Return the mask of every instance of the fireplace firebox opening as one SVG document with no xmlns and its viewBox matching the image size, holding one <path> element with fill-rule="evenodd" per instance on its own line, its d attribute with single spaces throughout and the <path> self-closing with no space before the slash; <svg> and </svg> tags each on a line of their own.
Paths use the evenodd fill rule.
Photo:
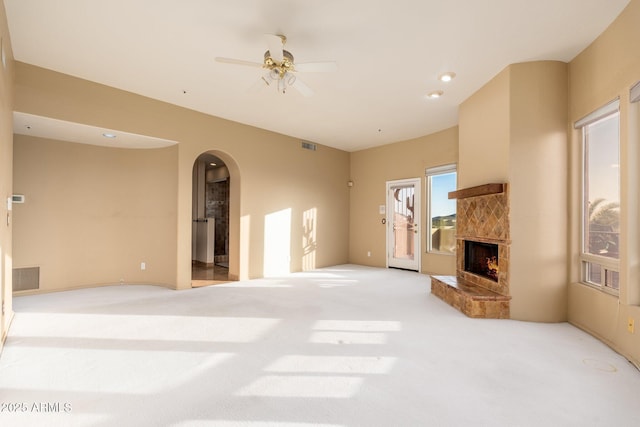
<svg viewBox="0 0 640 427">
<path fill-rule="evenodd" d="M 498 265 L 498 245 L 496 244 L 465 240 L 464 270 L 471 273 L 482 276 L 494 281 L 498 281 L 499 266 Z"/>
</svg>

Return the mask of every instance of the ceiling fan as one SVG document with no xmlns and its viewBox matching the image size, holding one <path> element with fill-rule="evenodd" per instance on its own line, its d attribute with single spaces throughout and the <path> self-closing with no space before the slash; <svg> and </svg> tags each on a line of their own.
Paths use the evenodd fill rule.
<svg viewBox="0 0 640 427">
<path fill-rule="evenodd" d="M 248 61 L 230 58 L 220 57 L 214 58 L 217 62 L 263 68 L 269 71 L 261 77 L 258 83 L 261 86 L 270 86 L 274 84 L 279 92 L 285 94 L 288 87 L 292 87 L 299 91 L 303 96 L 309 96 L 313 95 L 313 90 L 293 74 L 295 72 L 330 72 L 337 71 L 337 64 L 333 61 L 294 63 L 294 57 L 290 52 L 284 49 L 284 45 L 287 39 L 284 35 L 270 35 L 265 35 L 269 49 L 264 53 L 264 58 L 262 63 Z"/>
</svg>

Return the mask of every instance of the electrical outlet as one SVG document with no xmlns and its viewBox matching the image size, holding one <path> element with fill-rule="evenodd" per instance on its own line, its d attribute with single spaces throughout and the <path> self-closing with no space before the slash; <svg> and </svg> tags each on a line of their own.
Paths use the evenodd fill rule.
<svg viewBox="0 0 640 427">
<path fill-rule="evenodd" d="M 368 251 L 367 253 L 367 257 L 371 257 L 371 251 Z"/>
<path fill-rule="evenodd" d="M 627 328 L 629 333 L 633 334 L 634 332 L 634 318 L 629 317 L 628 320 L 628 324 Z"/>
<path fill-rule="evenodd" d="M 141 262 L 140 267 L 141 270 L 146 270 L 146 264 L 145 262 Z"/>
</svg>

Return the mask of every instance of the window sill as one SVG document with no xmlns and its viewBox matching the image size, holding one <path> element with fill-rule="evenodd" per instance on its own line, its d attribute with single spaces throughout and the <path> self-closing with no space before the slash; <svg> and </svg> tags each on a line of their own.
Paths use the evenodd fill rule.
<svg viewBox="0 0 640 427">
<path fill-rule="evenodd" d="M 454 256 L 457 254 L 455 253 L 447 252 L 443 252 L 430 250 L 426 252 L 426 254 L 431 255 L 441 255 L 450 256 Z"/>
<path fill-rule="evenodd" d="M 587 282 L 586 282 L 580 281 L 582 282 L 576 282 L 580 285 L 591 288 L 600 292 L 614 297 L 619 298 L 619 290 L 612 289 L 599 285 Z"/>
</svg>

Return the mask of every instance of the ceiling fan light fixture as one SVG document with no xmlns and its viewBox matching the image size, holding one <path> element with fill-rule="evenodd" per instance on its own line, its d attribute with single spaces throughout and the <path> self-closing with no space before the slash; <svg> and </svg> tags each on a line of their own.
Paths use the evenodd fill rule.
<svg viewBox="0 0 640 427">
<path fill-rule="evenodd" d="M 285 80 L 283 79 L 285 78 L 282 78 L 278 80 L 278 92 L 282 93 L 282 94 L 286 93 L 286 91 L 287 85 Z"/>
<path fill-rule="evenodd" d="M 271 69 L 268 75 L 271 80 L 276 81 L 280 79 L 280 73 L 278 69 L 274 68 L 272 69 Z"/>
<path fill-rule="evenodd" d="M 438 78 L 440 81 L 445 82 L 449 82 L 453 80 L 456 76 L 457 75 L 453 72 L 448 72 L 441 74 Z"/>
<path fill-rule="evenodd" d="M 269 49 L 263 53 L 263 62 L 261 63 L 230 58 L 220 57 L 215 58 L 217 62 L 262 68 L 267 70 L 259 79 L 255 87 L 263 87 L 262 84 L 270 87 L 273 82 L 277 87 L 277 91 L 284 94 L 288 87 L 293 87 L 305 97 L 313 95 L 313 91 L 292 73 L 299 71 L 304 72 L 328 72 L 337 70 L 337 64 L 332 61 L 310 62 L 300 64 L 300 69 L 298 70 L 294 61 L 294 56 L 288 51 L 283 49 L 286 42 L 286 37 L 282 35 L 274 35 L 268 34 L 266 36 Z"/>
<path fill-rule="evenodd" d="M 279 68 L 288 70 L 289 69 L 293 70 L 294 64 L 294 57 L 290 52 L 286 50 L 282 50 L 282 60 L 280 61 L 274 59 L 272 54 L 268 49 L 264 54 L 263 67 L 268 69 Z"/>
</svg>

